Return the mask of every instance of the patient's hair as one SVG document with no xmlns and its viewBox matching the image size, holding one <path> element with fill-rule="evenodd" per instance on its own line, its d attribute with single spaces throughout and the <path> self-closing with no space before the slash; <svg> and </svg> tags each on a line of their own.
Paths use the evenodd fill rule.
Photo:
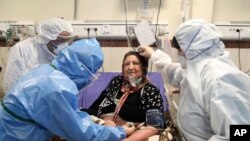
<svg viewBox="0 0 250 141">
<path fill-rule="evenodd" d="M 138 52 L 134 51 L 130 51 L 128 52 L 124 55 L 123 62 L 123 64 L 125 60 L 128 56 L 133 55 L 137 57 L 140 62 L 142 66 L 141 65 L 142 69 L 143 75 L 146 76 L 148 71 L 148 59 L 140 55 L 139 54 Z"/>
</svg>

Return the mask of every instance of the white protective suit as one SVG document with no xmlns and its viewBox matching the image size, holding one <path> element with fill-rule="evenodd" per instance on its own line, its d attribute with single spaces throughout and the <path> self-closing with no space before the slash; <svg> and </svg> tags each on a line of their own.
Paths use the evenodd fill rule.
<svg viewBox="0 0 250 141">
<path fill-rule="evenodd" d="M 238 69 L 228 57 L 228 53 L 224 53 L 224 45 L 220 40 L 220 34 L 214 25 L 208 24 L 201 20 L 191 20 L 181 25 L 177 30 L 175 36 L 181 48 L 185 53 L 187 60 L 187 65 L 185 69 L 182 69 L 179 64 L 171 63 L 171 58 L 166 54 L 159 50 L 158 50 L 152 55 L 150 59 L 158 68 L 162 70 L 168 81 L 173 85 L 179 85 L 181 89 L 177 118 L 178 124 L 181 130 L 188 141 L 214 141 L 229 140 L 230 134 L 230 125 L 235 124 L 250 124 L 250 77 L 238 70 Z"/>
<path fill-rule="evenodd" d="M 51 18 L 41 22 L 41 23 L 38 28 L 38 36 L 26 39 L 16 44 L 12 47 L 11 48 L 8 55 L 8 60 L 3 82 L 2 86 L 5 93 L 7 93 L 7 91 L 21 76 L 25 74 L 30 70 L 42 64 L 45 64 L 51 62 L 55 57 L 55 55 L 48 50 L 47 43 L 51 40 L 56 40 L 58 35 L 62 32 L 64 31 L 68 32 L 72 34 L 73 32 L 73 28 L 71 24 L 70 24 L 64 20 L 59 18 Z"/>
</svg>

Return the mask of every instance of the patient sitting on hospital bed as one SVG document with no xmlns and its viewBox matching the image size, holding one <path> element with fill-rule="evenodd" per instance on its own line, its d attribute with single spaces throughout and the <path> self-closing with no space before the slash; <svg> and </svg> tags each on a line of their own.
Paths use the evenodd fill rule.
<svg viewBox="0 0 250 141">
<path fill-rule="evenodd" d="M 113 123 L 117 125 L 123 125 L 128 124 L 131 126 L 135 126 L 137 130 L 130 136 L 125 140 L 130 140 L 134 141 L 139 140 L 145 140 L 151 136 L 155 135 L 159 133 L 159 129 L 164 129 L 166 126 L 166 120 L 163 115 L 163 100 L 160 94 L 159 89 L 149 82 L 147 76 L 148 60 L 141 56 L 135 51 L 130 51 L 126 53 L 123 59 L 122 70 L 122 75 L 115 76 L 110 82 L 106 89 L 102 91 L 101 95 L 97 99 L 90 107 L 88 110 L 89 113 L 94 115 L 102 119 L 107 123 Z M 97 119 L 96 121 L 100 122 L 102 121 Z M 140 126 L 144 125 L 143 128 Z"/>
</svg>

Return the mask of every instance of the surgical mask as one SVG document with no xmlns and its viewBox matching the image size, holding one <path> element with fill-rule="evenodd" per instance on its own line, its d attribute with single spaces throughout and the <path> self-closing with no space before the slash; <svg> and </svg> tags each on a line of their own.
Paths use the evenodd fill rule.
<svg viewBox="0 0 250 141">
<path fill-rule="evenodd" d="M 131 86 L 136 87 L 138 87 L 142 79 L 141 77 L 139 78 L 137 78 L 130 76 L 129 75 L 128 80 Z"/>
<path fill-rule="evenodd" d="M 178 56 L 178 61 L 182 68 L 185 69 L 187 65 L 187 61 L 185 57 L 183 56 Z"/>
<path fill-rule="evenodd" d="M 68 42 L 65 42 L 58 45 L 55 45 L 54 48 L 54 52 L 57 56 L 61 50 L 68 46 L 69 46 Z"/>
</svg>

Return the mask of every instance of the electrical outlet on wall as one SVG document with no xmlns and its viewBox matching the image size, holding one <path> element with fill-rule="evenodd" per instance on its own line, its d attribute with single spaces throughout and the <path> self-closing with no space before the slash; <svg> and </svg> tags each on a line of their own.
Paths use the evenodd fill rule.
<svg viewBox="0 0 250 141">
<path fill-rule="evenodd" d="M 102 34 L 104 35 L 108 35 L 112 33 L 112 29 L 110 25 L 106 24 L 104 25 L 102 25 Z"/>
<path fill-rule="evenodd" d="M 80 38 L 89 38 L 93 37 L 102 38 L 122 39 L 126 39 L 127 37 L 128 36 L 132 38 L 136 37 L 135 36 L 135 33 L 134 28 L 137 24 L 137 22 L 130 22 L 126 24 L 127 23 L 121 22 L 109 22 L 103 21 L 105 22 L 95 21 L 94 22 L 90 21 L 92 22 L 87 22 L 79 23 L 75 24 L 74 22 L 71 23 L 74 29 L 74 35 L 77 35 L 79 39 Z M 166 21 L 159 21 L 159 23 L 157 27 L 157 35 L 159 36 L 163 34 L 167 31 L 167 27 L 168 25 Z M 150 24 L 149 27 L 150 25 L 149 29 L 154 33 L 155 33 L 156 24 Z M 128 35 L 127 33 L 128 31 Z"/>
<path fill-rule="evenodd" d="M 215 22 L 214 24 L 218 27 L 222 34 L 222 39 L 239 40 L 249 40 L 250 38 L 250 33 L 249 31 L 250 27 L 250 23 L 239 23 L 223 22 Z"/>
</svg>

